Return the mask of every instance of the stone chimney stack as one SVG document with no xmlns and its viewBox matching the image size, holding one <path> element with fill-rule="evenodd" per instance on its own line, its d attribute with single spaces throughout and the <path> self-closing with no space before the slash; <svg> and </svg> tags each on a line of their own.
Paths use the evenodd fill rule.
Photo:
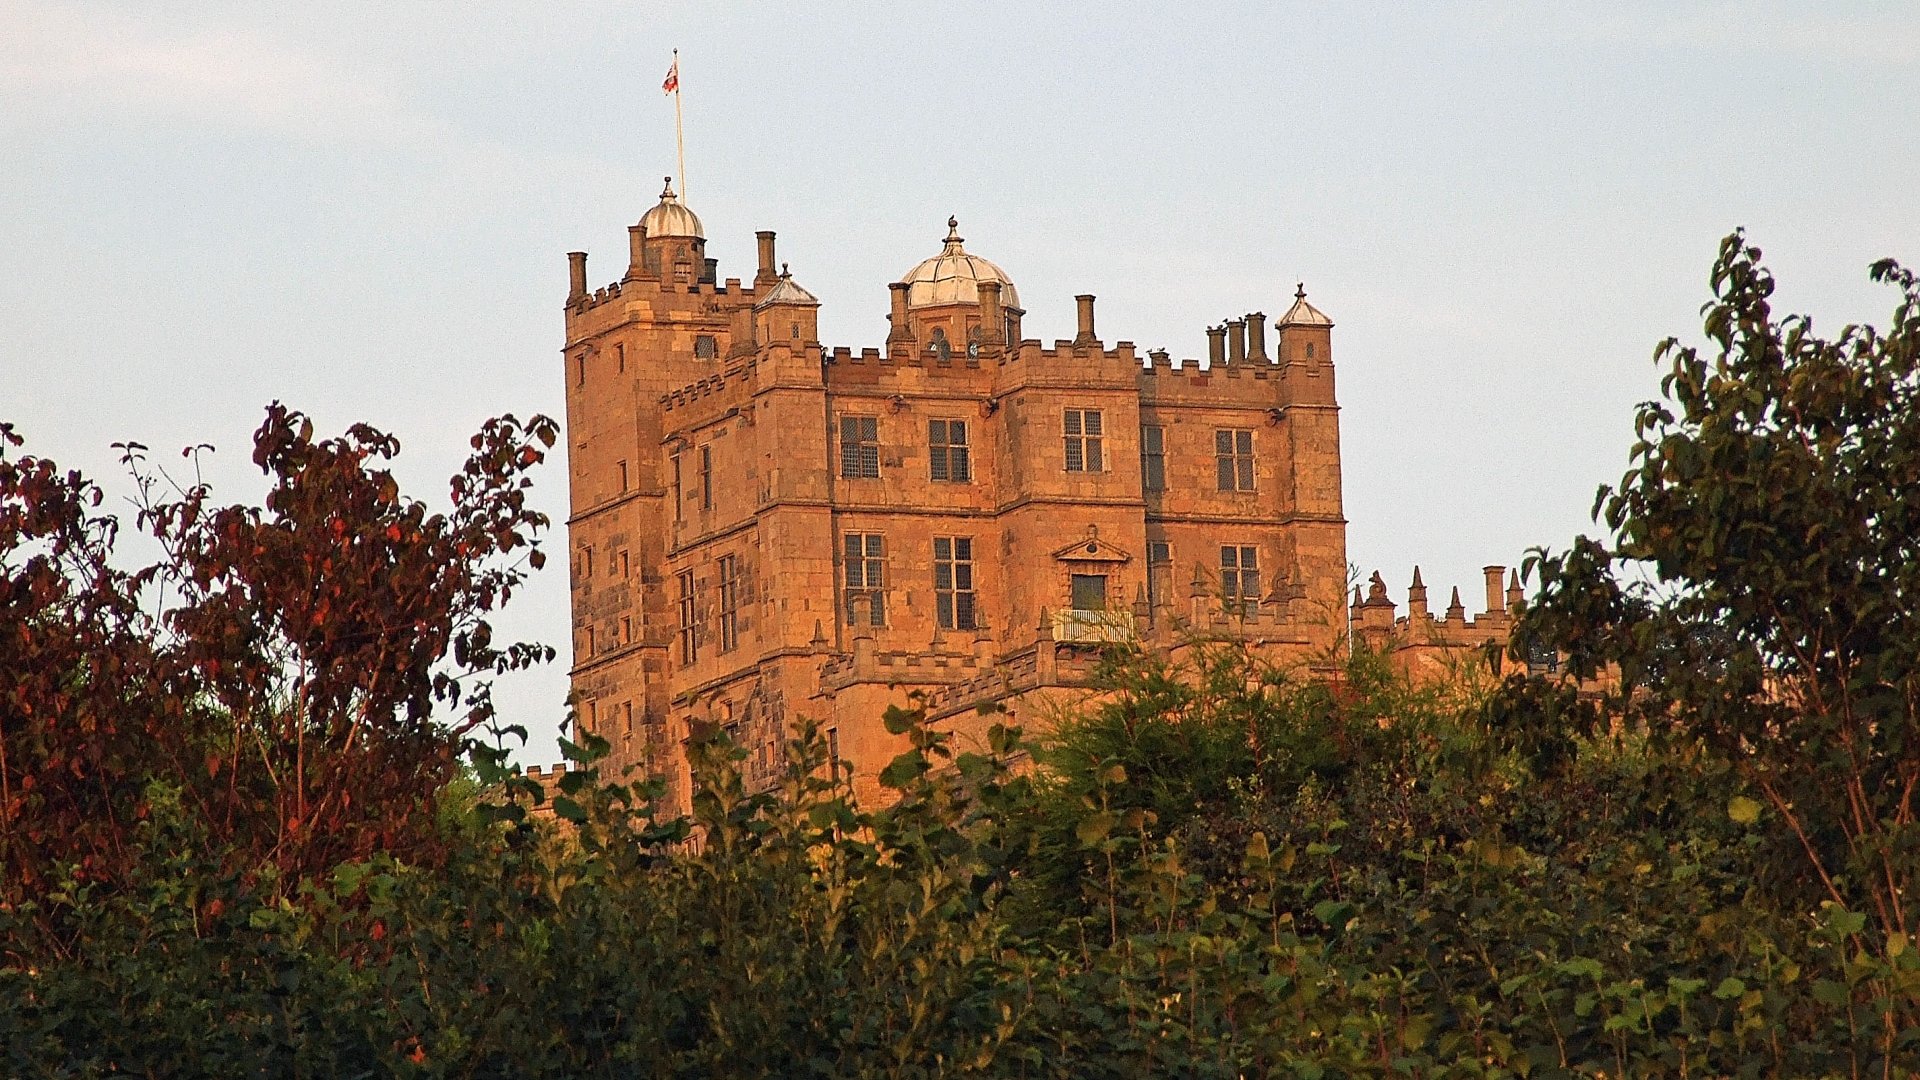
<svg viewBox="0 0 1920 1080">
<path fill-rule="evenodd" d="M 1005 331 L 1005 317 L 1001 302 L 1002 282 L 982 280 L 978 284 L 981 312 L 982 345 L 997 346 L 1003 343 Z"/>
<path fill-rule="evenodd" d="M 1506 609 L 1504 591 L 1505 567 L 1500 565 L 1490 565 L 1482 568 L 1485 580 L 1486 612 L 1492 614 L 1504 614 Z"/>
<path fill-rule="evenodd" d="M 1243 319 L 1226 320 L 1228 352 L 1228 362 L 1235 366 L 1244 365 L 1247 358 L 1246 325 Z"/>
<path fill-rule="evenodd" d="M 1247 345 L 1247 356 L 1249 360 L 1265 363 L 1269 361 L 1266 350 L 1264 314 L 1260 312 L 1247 314 L 1245 319 L 1248 338 Z"/>
<path fill-rule="evenodd" d="M 888 338 L 889 354 L 898 357 L 910 346 L 912 340 L 908 316 L 908 284 L 904 282 L 895 282 L 890 284 L 891 300 L 891 311 L 890 318 L 891 328 Z"/>
<path fill-rule="evenodd" d="M 567 303 L 572 304 L 583 300 L 587 297 L 586 272 L 587 253 L 578 251 L 568 253 L 570 276 L 570 289 Z"/>
<path fill-rule="evenodd" d="M 770 230 L 756 231 L 758 255 L 758 268 L 754 282 L 756 286 L 769 285 L 777 282 L 775 232 Z"/>
<path fill-rule="evenodd" d="M 1023 336 L 1022 318 L 1024 311 L 1018 308 L 1004 308 L 1006 315 L 1008 341 L 1010 345 L 1017 348 Z"/>
<path fill-rule="evenodd" d="M 1095 296 L 1091 294 L 1081 294 L 1076 296 L 1078 323 L 1078 331 L 1074 341 L 1074 346 L 1097 345 L 1099 341 L 1095 334 L 1094 321 L 1094 308 Z"/>
<path fill-rule="evenodd" d="M 646 229 L 644 225 L 635 224 L 628 227 L 630 246 L 630 261 L 624 280 L 633 280 L 643 276 L 645 267 L 644 254 L 644 244 L 646 236 Z"/>
<path fill-rule="evenodd" d="M 1207 332 L 1209 340 L 1209 359 L 1211 367 L 1225 364 L 1225 338 L 1226 330 L 1225 326 L 1209 327 Z"/>
</svg>

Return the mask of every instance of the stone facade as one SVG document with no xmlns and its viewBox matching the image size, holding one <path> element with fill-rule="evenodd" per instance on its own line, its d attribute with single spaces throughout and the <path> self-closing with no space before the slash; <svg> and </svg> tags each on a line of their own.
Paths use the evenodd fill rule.
<svg viewBox="0 0 1920 1080">
<path fill-rule="evenodd" d="M 822 724 L 863 794 L 901 745 L 880 724 L 885 705 L 919 699 L 964 741 L 978 736 L 977 703 L 997 700 L 1030 727 L 1085 675 L 1105 639 L 1173 647 L 1195 629 L 1242 635 L 1280 661 L 1308 665 L 1336 657 L 1350 620 L 1332 323 L 1298 292 L 1277 321 L 1257 313 L 1211 329 L 1208 365 L 1098 337 L 1092 296 L 1079 296 L 1076 334 L 1048 345 L 1023 336 L 1017 290 L 997 266 L 966 251 L 953 221 L 941 250 L 895 283 L 885 349 L 826 348 L 817 338 L 819 302 L 776 263 L 774 234 L 763 231 L 753 280 L 719 280 L 698 219 L 669 192 L 630 231 L 629 263 L 618 281 L 590 291 L 584 253 L 572 253 L 563 356 L 567 394 L 574 686 L 579 724 L 611 741 L 613 767 L 640 766 L 687 790 L 683 743 L 695 724 L 725 725 L 749 752 L 749 781 L 771 781 L 790 722 L 805 714 Z"/>
</svg>

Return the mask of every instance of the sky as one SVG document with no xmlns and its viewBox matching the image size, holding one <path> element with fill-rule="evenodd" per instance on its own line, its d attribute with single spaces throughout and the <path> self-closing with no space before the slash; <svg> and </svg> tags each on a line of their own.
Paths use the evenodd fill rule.
<svg viewBox="0 0 1920 1080">
<path fill-rule="evenodd" d="M 211 442 L 206 474 L 229 501 L 259 497 L 249 440 L 271 400 L 308 411 L 323 432 L 365 420 L 400 437 L 402 487 L 437 506 L 479 424 L 497 413 L 561 415 L 566 251 L 588 250 L 595 285 L 624 271 L 626 234 L 676 167 L 672 101 L 659 91 L 674 48 L 680 49 L 689 203 L 702 217 L 722 276 L 752 277 L 755 229 L 774 229 L 796 279 L 822 299 L 822 341 L 856 348 L 884 343 L 889 282 L 938 249 L 947 217 L 1018 285 L 1029 337 L 1072 337 L 1075 293 L 1096 293 L 1101 336 L 1204 357 L 1206 327 L 1250 311 L 1284 312 L 1298 281 L 1335 323 L 1350 558 L 1363 575 L 1380 570 L 1400 603 L 1416 563 L 1439 602 L 1453 584 L 1477 611 L 1479 569 L 1590 532 L 1594 491 L 1624 471 L 1635 403 L 1659 394 L 1652 349 L 1669 334 L 1694 342 L 1719 238 L 1744 226 L 1779 278 L 1777 310 L 1812 313 L 1817 330 L 1886 320 L 1896 297 L 1866 277 L 1877 257 L 1920 266 L 1920 7 L 1907 3 L 1336 4 L 846 3 L 94 3 L 0 0 L 0 411 L 39 453 L 91 474 L 121 506 L 132 489 L 110 444 L 131 439 L 162 451 Z M 556 644 L 562 662 L 497 687 L 505 713 L 532 731 L 524 761 L 557 761 L 568 624 L 565 559 L 554 558 L 500 619 L 501 632 Z M 564 463 L 539 478 L 537 505 L 565 520 Z"/>
</svg>

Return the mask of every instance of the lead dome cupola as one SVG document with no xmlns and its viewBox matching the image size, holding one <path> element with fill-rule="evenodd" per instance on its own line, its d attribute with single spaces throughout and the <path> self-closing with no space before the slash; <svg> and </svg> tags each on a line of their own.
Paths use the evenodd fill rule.
<svg viewBox="0 0 1920 1080">
<path fill-rule="evenodd" d="M 671 177 L 667 177 L 659 203 L 647 211 L 638 224 L 644 227 L 648 238 L 686 237 L 704 240 L 704 232 L 702 224 L 695 213 L 679 202 L 671 186 Z"/>
<path fill-rule="evenodd" d="M 941 253 L 919 263 L 900 280 L 908 286 L 907 308 L 917 309 L 956 304 L 979 304 L 978 284 L 983 281 L 996 281 L 1002 285 L 1001 302 L 1005 308 L 1019 308 L 1018 294 L 1012 282 L 1001 268 L 989 260 L 967 253 L 957 229 L 957 218 L 950 216 L 948 233 Z"/>
</svg>

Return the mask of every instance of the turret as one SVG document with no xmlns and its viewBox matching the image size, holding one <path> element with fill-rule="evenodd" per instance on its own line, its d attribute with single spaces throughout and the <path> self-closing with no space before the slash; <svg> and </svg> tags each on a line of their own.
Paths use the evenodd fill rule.
<svg viewBox="0 0 1920 1080">
<path fill-rule="evenodd" d="M 795 349 L 818 344 L 817 320 L 819 300 L 794 281 L 786 265 L 782 263 L 780 275 L 771 290 L 754 305 L 755 338 L 765 344 L 785 342 Z"/>
</svg>

